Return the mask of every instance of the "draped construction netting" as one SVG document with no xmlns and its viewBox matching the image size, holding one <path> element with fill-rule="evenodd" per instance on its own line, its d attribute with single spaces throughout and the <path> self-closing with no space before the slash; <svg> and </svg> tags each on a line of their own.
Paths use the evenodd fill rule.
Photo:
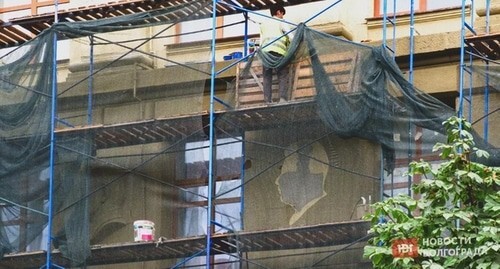
<svg viewBox="0 0 500 269">
<path fill-rule="evenodd" d="M 75 44 L 90 47 L 88 36 L 114 31 L 121 33 L 112 37 L 116 40 L 126 36 L 127 43 L 136 29 L 171 23 L 166 29 L 171 29 L 177 22 L 207 16 L 206 7 L 212 1 L 184 1 L 183 3 L 158 10 L 101 20 L 57 24 L 24 45 L 3 51 L 0 61 L 0 152 L 0 256 L 10 253 L 27 252 L 47 249 L 49 205 L 49 179 L 53 177 L 53 196 L 52 213 L 53 217 L 52 246 L 61 251 L 70 264 L 81 266 L 90 255 L 90 245 L 113 233 L 114 229 L 133 226 L 122 219 L 123 211 L 133 211 L 124 199 L 132 197 L 129 193 L 120 198 L 110 198 L 112 188 L 116 194 L 124 190 L 115 186 L 124 181 L 130 181 L 131 168 L 127 164 L 135 166 L 136 173 L 140 173 L 142 164 L 148 156 L 159 155 L 164 156 L 166 149 L 159 153 L 144 153 L 148 150 L 138 150 L 139 154 L 130 154 L 125 158 L 108 153 L 96 146 L 96 132 L 83 130 L 73 134 L 57 133 L 54 138 L 56 142 L 51 161 L 51 120 L 57 129 L 78 127 L 88 124 L 86 115 L 87 97 L 82 97 L 80 93 L 89 86 L 89 56 L 83 56 L 85 71 L 78 72 L 78 67 L 73 67 L 72 74 L 66 78 L 64 72 L 58 74 L 58 84 L 57 97 L 53 98 L 54 78 L 54 50 L 55 34 L 60 38 L 77 38 Z M 95 39 L 95 54 L 129 50 L 120 56 L 96 63 L 92 78 L 95 92 L 91 93 L 95 116 L 100 105 L 127 101 L 133 95 L 122 92 L 106 92 L 106 88 L 118 81 L 102 81 L 119 68 L 122 73 L 127 71 L 119 61 L 126 62 L 138 58 L 139 53 L 128 47 L 131 43 L 122 44 Z M 186 67 L 184 74 L 196 76 L 196 81 L 184 84 L 194 89 L 190 94 L 202 96 L 210 65 L 204 64 L 195 69 Z M 149 41 L 139 40 L 132 44 L 139 50 L 148 45 Z M 52 100 L 57 100 L 56 112 L 52 113 Z M 97 116 L 91 124 L 104 124 Z M 201 110 L 191 100 L 190 107 Z M 102 218 L 90 225 L 89 219 Z M 204 136 L 201 117 L 199 123 L 201 132 Z M 136 220 L 146 216 L 133 215 Z M 175 14 L 175 21 L 167 14 Z M 107 167 L 106 172 L 99 172 L 103 167 Z M 146 200 L 139 195 L 136 200 Z M 137 63 L 139 69 L 146 69 Z M 134 94 L 133 98 L 140 98 Z"/>
<path fill-rule="evenodd" d="M 82 237 L 80 232 L 88 228 L 88 213 L 86 200 L 78 201 L 85 193 L 89 175 L 86 166 L 86 156 L 73 153 L 76 149 L 85 154 L 89 153 L 91 144 L 82 137 L 69 140 L 63 139 L 59 140 L 61 147 L 54 156 L 50 155 L 51 101 L 52 103 L 53 67 L 51 63 L 53 58 L 54 32 L 43 35 L 26 45 L 15 49 L 2 59 L 3 64 L 0 68 L 2 76 L 0 83 L 2 91 L 1 122 L 1 192 L 0 199 L 2 204 L 1 213 L 2 218 L 1 241 L 1 255 L 20 250 L 28 251 L 46 248 L 46 228 L 48 217 L 49 178 L 54 177 L 54 190 L 58 195 L 54 196 L 53 208 L 58 211 L 68 204 L 73 204 L 66 212 L 59 230 L 61 237 L 56 240 L 73 250 L 71 258 L 83 260 L 89 253 L 89 248 L 80 246 L 89 244 L 88 237 Z M 55 166 L 49 165 L 52 156 Z M 65 233 L 67 229 L 72 233 Z"/>
<path fill-rule="evenodd" d="M 3 57 L 0 71 L 1 81 L 1 133 L 1 195 L 2 205 L 20 205 L 18 206 L 2 206 L 2 221 L 19 216 L 24 209 L 24 215 L 29 215 L 32 219 L 37 220 L 26 224 L 31 240 L 40 235 L 47 220 L 44 199 L 46 195 L 48 174 L 45 170 L 49 162 L 48 147 L 50 139 L 51 91 L 52 79 L 51 81 L 52 68 L 50 64 L 43 68 L 41 63 L 51 63 L 53 39 L 48 36 L 33 41 L 28 49 L 22 47 L 12 52 L 9 58 Z M 1 248 L 2 254 L 12 251 L 12 245 L 23 244 L 22 239 L 17 237 L 17 231 L 3 225 L 1 231 Z M 29 206 L 35 210 L 26 211 L 21 205 Z"/>
<path fill-rule="evenodd" d="M 290 226 L 299 227 L 334 221 L 344 221 L 356 218 L 356 210 L 365 199 L 380 199 L 380 165 L 385 171 L 383 193 L 408 193 L 409 187 L 400 187 L 408 181 L 403 171 L 397 173 L 399 190 L 387 191 L 391 186 L 389 180 L 398 168 L 404 170 L 412 160 L 426 159 L 435 163 L 439 159 L 431 150 L 436 143 L 446 141 L 442 122 L 456 113 L 454 109 L 436 98 L 416 88 L 406 79 L 388 51 L 381 47 L 372 47 L 352 42 L 316 31 L 300 24 L 297 28 L 288 52 L 284 57 L 267 54 L 261 50 L 239 65 L 237 77 L 231 86 L 226 103 L 235 110 L 217 117 L 216 124 L 220 135 L 229 136 L 244 143 L 246 165 L 244 185 L 245 193 L 245 213 L 267 223 L 265 227 L 277 228 Z M 273 103 L 264 103 L 262 71 L 263 65 L 277 69 L 289 68 L 287 102 L 280 101 L 279 80 L 275 75 L 273 87 Z M 361 254 L 334 255 L 339 257 L 322 260 L 328 254 L 312 251 L 293 260 L 294 268 L 308 268 L 312 265 L 334 266 L 346 261 L 347 257 Z M 477 145 L 490 153 L 490 157 L 475 160 L 488 165 L 499 166 L 500 162 L 498 135 L 490 134 L 490 144 L 482 138 L 479 130 L 474 134 Z M 285 263 L 284 259 L 269 261 L 270 254 L 249 253 L 251 257 L 272 269 Z M 491 131 L 498 127 L 498 113 L 492 113 L 489 118 Z M 260 222 L 245 221 L 245 229 L 262 229 Z M 492 88 L 490 97 L 494 106 L 499 96 Z M 279 211 L 278 204 L 287 204 L 289 211 Z M 484 87 L 484 83 L 476 82 L 475 87 L 476 91 Z M 490 87 L 497 89 L 499 85 L 490 80 Z M 490 75 L 499 75 L 491 67 Z M 280 197 L 274 195 L 276 188 Z M 277 212 L 270 215 L 262 212 Z"/>
<path fill-rule="evenodd" d="M 87 22 L 60 23 L 43 32 L 35 39 L 2 56 L 0 67 L 0 254 L 46 250 L 49 214 L 53 215 L 53 244 L 73 266 L 86 265 L 93 244 L 116 244 L 134 241 L 134 221 L 146 219 L 155 223 L 156 239 L 188 238 L 213 233 L 235 233 L 235 241 L 246 232 L 311 226 L 359 219 L 368 210 L 367 204 L 381 199 L 381 178 L 412 160 L 432 156 L 432 145 L 444 139 L 442 122 L 456 113 L 454 109 L 410 84 L 384 49 L 354 43 L 316 31 L 300 24 L 286 56 L 278 60 L 260 51 L 234 65 L 232 74 L 223 73 L 214 79 L 215 113 L 209 114 L 211 69 L 210 40 L 196 43 L 196 57 L 175 57 L 175 46 L 168 52 L 175 60 L 159 56 L 152 47 L 174 37 L 167 34 L 177 23 L 209 16 L 212 1 L 192 1 L 159 10 Z M 319 264 L 330 266 L 353 263 L 360 259 L 359 241 L 346 229 L 341 236 L 323 233 L 323 238 L 313 236 L 295 244 L 292 251 L 287 239 L 247 249 L 242 239 L 231 253 L 216 253 L 215 261 L 237 269 L 243 263 L 263 268 L 304 268 Z M 273 86 L 273 103 L 266 104 L 263 97 L 262 65 L 289 69 L 287 101 L 280 101 L 277 82 Z M 57 87 L 54 83 L 54 35 L 74 39 L 76 57 L 71 58 L 67 68 L 58 72 Z M 490 153 L 490 158 L 477 160 L 489 165 L 500 166 L 499 137 L 494 135 L 487 141 L 476 135 L 478 145 Z M 161 266 L 172 266 L 193 255 L 202 255 L 184 263 L 189 267 L 203 264 L 203 252 L 176 249 Z M 490 76 L 491 98 L 498 98 L 498 72 L 493 68 L 473 67 L 471 72 Z M 498 128 L 498 114 L 492 106 L 489 117 L 490 129 Z M 343 244 L 353 243 L 354 248 L 343 250 L 332 243 Z M 179 14 L 177 20 L 164 20 L 164 14 Z M 217 181 L 209 190 L 208 179 L 210 172 Z M 208 212 L 207 201 L 210 195 L 216 202 Z M 207 230 L 207 215 L 215 226 L 211 232 Z M 53 178 L 53 193 L 49 192 L 49 180 Z M 57 127 L 52 143 L 51 126 Z M 51 207 L 47 204 L 51 193 L 54 199 Z M 308 248 L 297 248 L 306 241 Z M 213 121 L 213 140 L 209 124 Z M 85 53 L 82 47 L 93 47 Z M 346 254 L 332 256 L 330 252 Z M 52 93 L 57 88 L 57 99 Z M 143 39 L 130 37 L 149 36 Z"/>
<path fill-rule="evenodd" d="M 414 143 L 427 149 L 443 138 L 438 135 L 444 133 L 442 122 L 456 113 L 453 109 L 437 99 L 410 84 L 387 51 L 381 47 L 371 47 L 357 44 L 312 30 L 303 25 L 299 25 L 288 54 L 284 58 L 276 59 L 259 51 L 259 57 L 265 65 L 276 68 L 289 65 L 291 74 L 289 98 L 293 101 L 313 96 L 316 102 L 317 116 L 330 132 L 341 137 L 358 137 L 380 143 L 391 167 L 395 157 L 394 152 L 404 156 L 408 150 L 408 138 L 402 138 L 410 132 L 435 132 L 430 136 L 425 136 L 426 141 L 422 143 Z M 475 78 L 475 87 L 477 92 L 488 84 L 493 95 L 498 91 L 498 66 L 474 66 L 469 69 L 483 79 Z M 244 96 L 236 91 L 238 87 L 242 88 L 247 87 L 241 83 L 249 83 L 255 73 L 255 69 L 260 67 L 260 63 L 253 67 L 254 58 L 250 58 L 249 62 L 241 72 L 239 80 L 233 89 L 240 106 L 248 99 L 248 103 L 255 101 L 248 95 Z M 481 136 L 475 134 L 477 143 L 491 153 L 491 158 L 477 161 L 493 165 L 499 165 L 498 148 L 492 145 L 485 144 Z M 262 86 L 255 80 L 252 86 L 262 92 Z M 484 82 L 485 77 L 490 77 L 489 83 Z M 278 96 L 275 89 L 275 102 Z"/>
</svg>

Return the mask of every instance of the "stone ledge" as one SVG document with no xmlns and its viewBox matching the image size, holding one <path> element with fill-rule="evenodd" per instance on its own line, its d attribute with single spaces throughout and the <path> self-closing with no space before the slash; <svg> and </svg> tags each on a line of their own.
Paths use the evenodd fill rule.
<svg viewBox="0 0 500 269">
<path fill-rule="evenodd" d="M 200 55 L 209 51 L 211 47 L 211 43 L 208 39 L 207 41 L 199 41 L 165 45 L 167 58 L 172 57 L 185 57 L 185 55 Z M 352 33 L 340 22 L 335 22 L 331 23 L 314 25 L 310 26 L 312 29 L 332 35 L 341 37 L 350 40 L 354 39 Z M 242 51 L 244 46 L 244 36 L 239 36 L 235 37 L 218 39 L 216 40 L 217 52 L 224 52 L 228 53 L 236 51 Z M 258 39 L 258 35 L 248 35 L 248 39 Z"/>
<path fill-rule="evenodd" d="M 143 55 L 128 55 L 117 61 L 112 63 L 115 59 L 121 55 L 114 54 L 99 54 L 94 57 L 94 70 L 96 70 L 104 67 L 111 63 L 110 67 L 105 69 L 112 69 L 118 67 L 136 65 L 140 66 L 144 69 L 151 69 L 153 66 L 153 61 L 151 57 L 147 57 Z M 84 57 L 81 62 L 74 64 L 69 64 L 68 70 L 73 73 L 84 72 L 88 72 L 90 62 L 89 57 Z"/>
<path fill-rule="evenodd" d="M 426 22 L 436 22 L 440 20 L 452 19 L 461 18 L 461 8 L 449 8 L 447 9 L 442 9 L 434 11 L 424 12 L 416 12 L 414 15 L 414 20 L 415 24 Z M 381 29 L 383 26 L 383 18 L 381 17 L 366 18 L 367 24 L 367 30 L 377 29 Z M 397 25 L 410 25 L 410 14 L 397 15 Z M 466 12 L 466 16 L 470 16 L 470 8 Z"/>
<path fill-rule="evenodd" d="M 460 32 L 449 32 L 445 33 L 420 36 L 415 36 L 414 45 L 414 54 L 433 53 L 441 52 L 452 49 L 456 49 L 460 48 Z M 408 37 L 396 38 L 396 57 L 409 55 L 410 47 L 410 41 Z M 373 41 L 364 43 L 373 46 L 380 46 L 382 43 L 382 41 Z"/>
</svg>

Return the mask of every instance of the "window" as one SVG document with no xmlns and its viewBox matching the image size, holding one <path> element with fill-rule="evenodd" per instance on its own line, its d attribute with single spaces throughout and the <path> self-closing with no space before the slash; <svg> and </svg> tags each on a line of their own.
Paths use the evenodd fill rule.
<svg viewBox="0 0 500 269">
<path fill-rule="evenodd" d="M 48 212 L 48 200 L 41 197 L 27 202 L 23 202 L 21 206 L 1 201 L 0 199 L 0 231 L 4 237 L 15 250 L 20 251 L 30 251 L 45 250 L 47 246 L 48 229 L 46 225 L 47 217 L 37 212 Z M 12 186 L 19 191 L 21 196 L 28 196 L 28 190 L 27 184 L 39 184 L 46 185 L 49 178 L 49 167 L 42 170 L 34 169 L 34 171 L 27 170 L 19 175 L 18 185 Z"/>
<path fill-rule="evenodd" d="M 29 251 L 46 250 L 48 230 L 46 225 L 40 233 L 33 237 L 33 231 L 37 231 L 31 224 L 30 219 L 37 218 L 39 213 L 28 212 L 27 209 L 5 203 L 0 203 L 0 221 L 2 232 L 6 235 L 6 239 L 11 243 L 16 250 L 21 251 Z M 44 200 L 42 206 L 45 213 L 48 209 L 48 200 Z M 35 205 L 35 203 L 28 203 L 26 207 L 40 207 L 40 205 Z"/>
<path fill-rule="evenodd" d="M 207 204 L 208 188 L 207 183 L 208 177 L 209 141 L 187 142 L 183 156 L 183 163 L 180 164 L 177 184 L 188 191 L 181 191 L 181 198 L 184 205 L 179 211 L 179 236 L 184 237 L 203 235 L 207 233 Z M 215 184 L 215 217 L 214 221 L 224 227 L 215 226 L 215 233 L 228 233 L 226 228 L 236 231 L 241 230 L 241 204 L 242 194 L 240 186 L 242 182 L 241 178 L 242 146 L 241 137 L 233 138 L 218 139 L 216 150 L 216 174 L 217 180 Z M 216 268 L 239 268 L 235 258 L 228 255 L 216 255 Z M 184 264 L 194 268 L 204 268 L 204 266 L 196 267 L 205 261 L 205 257 L 197 257 Z"/>
<path fill-rule="evenodd" d="M 437 1 L 427 0 L 414 0 L 414 12 L 422 12 L 434 10 L 443 8 L 458 7 L 462 5 L 462 0 L 441 0 Z M 411 5 L 409 0 L 387 0 L 387 14 L 393 14 L 395 10 L 395 12 L 404 14 L 410 11 Z M 384 0 L 374 0 L 374 16 L 378 17 L 383 15 L 384 7 Z M 394 9 L 394 1 L 396 1 L 396 5 Z"/>
<path fill-rule="evenodd" d="M 180 236 L 184 237 L 200 235 L 206 234 L 207 203 L 208 189 L 207 183 L 208 179 L 209 141 L 194 142 L 186 143 L 185 148 L 183 167 L 180 167 L 180 179 L 177 184 L 188 190 L 188 192 L 182 192 L 181 196 L 186 206 L 181 213 L 181 219 Z M 226 138 L 217 140 L 216 173 L 217 181 L 215 185 L 216 196 L 215 217 L 215 221 L 224 226 L 236 231 L 241 229 L 241 219 L 240 215 L 241 209 L 241 188 L 238 188 L 241 183 L 240 175 L 242 156 L 242 143 L 239 138 Z M 216 227 L 216 232 L 228 232 L 220 227 Z"/>
<path fill-rule="evenodd" d="M 181 237 L 188 237 L 206 234 L 207 202 L 206 198 L 208 195 L 208 187 L 204 186 L 187 188 L 189 192 L 184 193 L 183 198 L 187 205 L 185 209 L 182 210 L 181 217 L 182 224 L 181 231 Z M 237 187 L 241 184 L 241 180 L 227 180 L 229 181 L 216 182 L 216 195 L 218 194 L 226 193 L 217 199 L 216 198 L 215 215 L 215 221 L 223 226 L 235 231 L 240 230 L 241 222 L 240 214 L 241 210 L 241 189 Z M 222 228 L 223 227 L 215 226 L 216 233 L 224 233 L 228 231 Z M 233 190 L 228 193 L 225 192 L 229 190 Z"/>
</svg>

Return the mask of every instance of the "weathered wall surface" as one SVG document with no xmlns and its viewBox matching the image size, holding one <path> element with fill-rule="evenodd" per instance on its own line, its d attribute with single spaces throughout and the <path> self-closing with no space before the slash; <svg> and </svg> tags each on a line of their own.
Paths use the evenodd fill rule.
<svg viewBox="0 0 500 269">
<path fill-rule="evenodd" d="M 329 137 L 318 142 L 314 142 L 310 156 L 317 160 L 323 160 L 324 163 L 312 160 L 309 162 L 310 172 L 300 180 L 292 187 L 285 188 L 283 176 L 290 173 L 297 173 L 299 164 L 295 163 L 297 153 L 284 158 L 289 152 L 285 150 L 277 150 L 267 156 L 259 155 L 259 159 L 252 163 L 252 168 L 245 172 L 246 178 L 252 180 L 245 187 L 245 230 L 262 230 L 278 228 L 295 227 L 349 220 L 360 218 L 354 212 L 357 205 L 361 198 L 378 200 L 379 181 L 372 179 L 380 174 L 379 166 L 380 147 L 371 143 L 357 139 L 350 139 L 346 140 L 336 137 Z M 316 187 L 306 182 L 314 178 L 324 178 L 323 182 L 318 179 L 317 184 L 323 184 L 322 188 L 323 194 L 311 205 L 305 209 L 286 202 L 286 201 L 299 202 L 289 196 L 301 194 L 305 197 L 319 197 L 307 191 Z M 283 132 L 270 130 L 247 134 L 246 138 L 253 142 L 256 137 L 269 137 L 274 136 L 276 140 L 287 139 L 282 137 Z M 281 158 L 283 160 L 261 175 L 254 175 Z M 257 151 L 259 146 L 247 145 L 247 154 Z M 287 164 L 288 160 L 292 160 L 292 164 Z M 353 171 L 360 174 L 351 173 Z"/>
<path fill-rule="evenodd" d="M 350 170 L 375 177 L 380 174 L 380 146 L 357 139 L 344 140 L 337 137 L 329 137 L 315 144 L 312 150 L 313 155 L 325 157 L 329 166 L 318 164 L 312 165 L 311 173 L 321 179 L 324 195 L 310 203 L 302 201 L 306 210 L 297 210 L 283 200 L 283 191 L 278 184 L 283 175 L 298 171 L 296 164 L 283 161 L 255 179 L 244 188 L 245 208 L 244 225 L 246 230 L 267 230 L 275 228 L 295 227 L 355 219 L 361 217 L 357 208 L 361 197 L 375 201 L 379 199 L 379 184 L 377 180 L 347 172 Z M 194 73 L 179 74 L 178 67 L 163 68 L 165 63 L 146 57 L 133 56 L 122 60 L 113 67 L 95 76 L 93 85 L 96 104 L 93 110 L 94 124 L 113 124 L 190 114 L 209 110 L 209 97 L 207 92 L 189 90 L 188 84 L 198 80 L 203 86 L 208 76 Z M 133 241 L 132 221 L 139 219 L 151 219 L 157 224 L 157 234 L 171 238 L 176 236 L 176 210 L 167 204 L 177 198 L 175 192 L 163 191 L 164 186 L 144 179 L 136 175 L 126 175 L 93 199 L 94 206 L 100 210 L 92 212 L 92 242 L 99 244 Z M 416 29 L 420 32 L 415 39 L 415 85 L 426 92 L 456 95 L 459 85 L 458 50 L 460 43 L 459 29 L 460 25 L 457 9 L 444 12 L 419 16 Z M 359 16 L 347 21 L 348 15 L 335 12 L 332 18 L 341 20 L 330 25 L 328 21 L 319 20 L 316 26 L 333 32 L 353 40 L 370 40 L 372 45 L 380 45 L 381 33 L 380 20 L 369 20 L 367 25 L 360 24 Z M 60 100 L 60 118 L 71 118 L 74 125 L 85 125 L 87 83 L 82 83 L 63 95 Z M 70 72 L 66 81 L 60 84 L 60 91 L 70 87 L 88 74 L 88 50 L 81 44 L 71 48 L 73 53 L 69 65 Z M 143 49 L 159 54 L 172 56 L 176 60 L 191 61 L 193 56 L 205 58 L 207 47 L 199 44 L 194 48 L 167 44 L 155 41 L 154 46 Z M 157 158 L 141 169 L 171 184 L 175 178 L 175 156 Z M 97 151 L 97 157 L 109 157 L 118 155 L 147 154 L 157 152 L 167 147 L 164 143 L 153 144 Z M 251 178 L 275 159 L 284 157 L 284 150 L 278 150 L 251 163 L 253 168 L 246 171 L 246 178 Z M 396 49 L 399 60 L 409 56 L 409 43 L 407 33 L 408 20 L 403 20 L 398 32 L 403 37 L 397 39 Z M 500 113 L 495 113 L 489 119 L 490 141 L 498 146 L 500 142 Z M 98 182 L 104 182 L 120 175 L 120 171 L 102 169 L 97 165 L 91 170 Z M 170 263 L 150 262 L 137 264 L 101 266 L 94 268 L 163 268 Z M 249 132 L 245 135 L 248 139 L 273 136 L 286 142 L 281 131 L 270 129 Z M 322 255 L 316 255 L 309 259 L 287 258 L 267 264 L 270 268 L 277 268 L 285 263 L 298 264 L 317 260 Z M 97 67 L 102 66 L 123 49 L 100 51 L 96 57 Z M 482 117 L 484 96 L 478 95 L 473 98 L 473 120 Z M 286 256 L 295 251 L 283 251 L 272 253 L 250 253 L 248 258 L 261 258 L 278 254 Z M 340 259 L 348 263 L 355 262 L 352 257 L 359 258 L 359 252 L 343 252 Z M 242 48 L 242 42 L 232 41 L 224 48 L 227 52 Z M 496 109 L 500 96 L 496 94 L 490 96 L 490 110 Z M 123 165 L 130 166 L 139 165 L 147 157 L 141 157 Z M 246 151 L 258 153 L 259 147 L 248 143 Z M 221 76 L 227 78 L 234 76 L 234 68 Z M 216 70 L 226 67 L 230 62 L 219 62 Z M 134 33 L 141 36 L 149 36 L 148 31 Z M 475 126 L 480 133 L 483 126 L 482 121 Z M 484 25 L 484 17 L 479 17 L 478 26 Z M 492 21 L 498 21 L 497 11 Z M 403 63 L 401 69 L 406 70 L 407 64 Z"/>
</svg>

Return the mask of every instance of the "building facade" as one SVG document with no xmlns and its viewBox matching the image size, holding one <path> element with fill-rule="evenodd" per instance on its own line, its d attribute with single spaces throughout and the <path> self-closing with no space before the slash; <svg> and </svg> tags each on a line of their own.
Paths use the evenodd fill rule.
<svg viewBox="0 0 500 269">
<path fill-rule="evenodd" d="M 384 150 L 377 142 L 358 136 L 343 136 L 331 132 L 316 111 L 314 100 L 317 81 L 313 82 L 311 56 L 292 65 L 290 104 L 264 105 L 259 89 L 261 66 L 258 60 L 252 65 L 240 60 L 247 55 L 249 42 L 258 43 L 258 24 L 268 19 L 268 0 L 260 7 L 247 1 L 229 1 L 216 19 L 206 16 L 203 5 L 192 14 L 205 14 L 205 18 L 190 20 L 189 8 L 176 10 L 176 4 L 190 6 L 187 0 L 162 8 L 173 10 L 164 17 L 175 22 L 135 28 L 129 25 L 100 33 L 75 37 L 63 33 L 57 45 L 57 104 L 55 134 L 62 142 L 58 152 L 70 151 L 79 156 L 72 159 L 57 158 L 53 176 L 67 179 L 79 171 L 87 183 L 73 199 L 66 198 L 54 216 L 54 233 L 60 230 L 70 231 L 64 210 L 84 200 L 87 210 L 88 228 L 84 230 L 93 248 L 88 268 L 204 268 L 211 262 L 213 268 L 309 268 L 319 266 L 330 268 L 371 268 L 368 260 L 361 258 L 368 225 L 360 219 L 369 210 L 369 204 L 391 195 L 408 192 L 412 183 L 404 173 L 409 161 L 421 159 L 438 162 L 429 145 L 435 132 L 414 127 L 406 133 L 392 132 L 393 141 L 407 143 L 408 150 L 396 149 L 392 169 L 386 169 Z M 383 42 L 389 47 L 404 76 L 418 88 L 455 110 L 460 110 L 461 87 L 471 81 L 461 77 L 462 16 L 474 23 L 477 35 L 499 32 L 500 1 L 492 1 L 491 6 L 467 6 L 462 10 L 462 1 L 417 1 L 413 11 L 408 1 L 398 1 L 395 9 L 391 0 L 384 9 L 384 1 L 286 1 L 286 20 L 296 25 L 305 22 L 308 27 L 346 46 L 327 49 L 329 43 L 317 49 L 327 55 L 334 54 L 329 73 L 333 77 L 349 71 L 346 92 L 354 91 L 355 76 L 363 77 L 363 73 L 352 73 L 359 62 L 349 52 L 359 44 L 368 47 L 380 47 Z M 148 8 L 151 1 L 103 1 L 63 0 L 57 6 L 63 20 L 99 21 L 100 16 L 133 16 Z M 497 148 L 500 142 L 500 113 L 488 113 L 498 109 L 498 88 L 485 96 L 482 83 L 477 83 L 463 109 L 464 115 L 478 122 L 475 129 Z M 46 228 L 35 238 L 26 235 L 31 226 L 20 219 L 29 219 L 27 212 L 5 213 L 21 204 L 5 202 L 2 206 L 3 227 L 20 257 L 35 257 L 29 251 L 47 249 Z M 0 17 L 5 26 L 25 26 L 54 15 L 54 6 L 48 1 L 1 2 Z M 154 242 L 134 242 L 138 231 L 133 223 L 138 220 L 154 221 L 155 237 Z M 91 143 L 84 155 L 85 146 L 65 147 L 66 138 L 75 138 Z M 247 4 L 255 10 L 228 12 L 235 3 Z M 15 54 L 17 46 L 11 46 L 6 38 L 2 55 Z M 20 178 L 48 177 L 37 168 Z M 53 245 L 56 262 L 72 263 L 58 255 L 65 251 Z M 212 238 L 211 258 L 206 258 L 206 238 Z M 6 254 L 3 262 L 19 263 L 14 254 Z M 384 13 L 393 19 L 393 24 L 384 24 Z M 63 165 L 75 160 L 80 163 L 70 169 Z M 476 58 L 466 58 L 475 64 L 485 62 Z M 24 258 L 27 263 L 40 262 L 35 258 Z M 62 184 L 56 186 L 56 192 L 66 190 Z M 345 65 L 336 63 L 347 54 Z M 99 259 L 95 253 L 98 248 L 104 249 Z M 333 82 L 341 90 L 344 81 Z M 24 198 L 23 207 L 31 206 Z M 40 199 L 47 204 L 48 196 Z"/>
</svg>

